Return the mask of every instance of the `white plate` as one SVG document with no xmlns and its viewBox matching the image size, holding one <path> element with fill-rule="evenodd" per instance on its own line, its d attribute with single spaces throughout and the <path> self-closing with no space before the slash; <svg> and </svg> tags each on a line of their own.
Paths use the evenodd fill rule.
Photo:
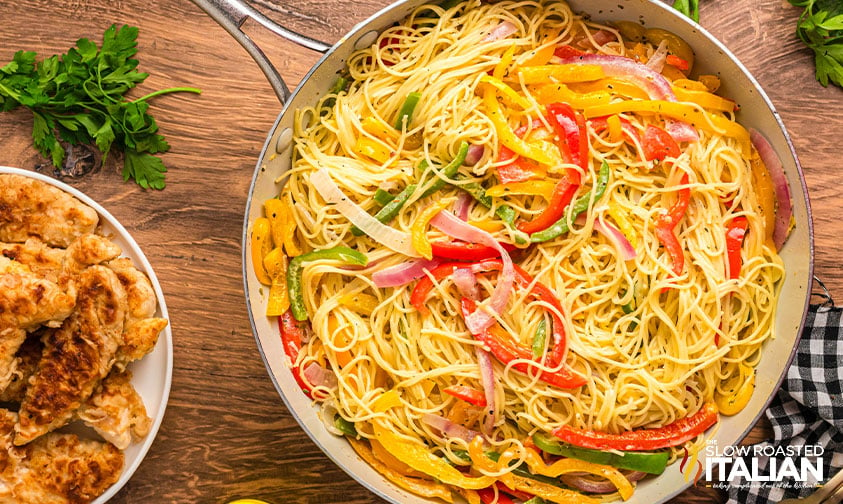
<svg viewBox="0 0 843 504">
<path fill-rule="evenodd" d="M 116 494 L 129 480 L 142 461 L 152 444 L 163 419 L 172 381 L 172 335 L 169 323 L 161 333 L 154 349 L 141 360 L 131 363 L 128 367 L 133 373 L 131 383 L 142 398 L 148 414 L 152 420 L 151 430 L 142 441 L 131 445 L 124 452 L 125 462 L 119 480 L 102 495 L 93 501 L 93 504 L 103 504 Z M 169 319 L 162 290 L 153 270 L 141 249 L 125 228 L 104 208 L 82 192 L 50 177 L 34 172 L 11 167 L 0 166 L 0 173 L 16 174 L 45 182 L 70 194 L 97 211 L 100 218 L 100 226 L 104 233 L 112 235 L 110 239 L 122 249 L 124 257 L 130 258 L 138 269 L 146 273 L 152 284 L 157 298 L 158 308 L 154 316 Z"/>
</svg>

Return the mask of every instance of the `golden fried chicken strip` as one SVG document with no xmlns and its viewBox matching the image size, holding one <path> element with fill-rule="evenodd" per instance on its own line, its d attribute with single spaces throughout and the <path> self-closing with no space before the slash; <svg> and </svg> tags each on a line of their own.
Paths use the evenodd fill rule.
<svg viewBox="0 0 843 504">
<path fill-rule="evenodd" d="M 125 449 L 132 443 L 140 440 L 149 433 L 152 421 L 147 414 L 146 409 L 139 395 L 130 382 L 132 375 L 130 371 L 120 371 L 114 370 L 103 380 L 98 388 L 88 401 L 78 410 L 77 415 L 85 424 L 91 427 L 105 439 L 121 450 Z"/>
<path fill-rule="evenodd" d="M 96 386 L 109 372 L 114 362 L 117 351 L 123 341 L 123 333 L 127 302 L 125 289 L 113 271 L 105 266 L 97 265 L 85 269 L 78 277 L 77 308 L 60 328 L 47 334 L 44 340 L 44 349 L 36 373 L 32 376 L 20 409 L 20 417 L 16 429 L 15 443 L 22 446 L 42 435 L 66 424 L 83 403 L 91 396 Z"/>
<path fill-rule="evenodd" d="M 114 270 L 127 292 L 128 304 L 127 317 L 124 332 L 124 342 L 118 350 L 115 366 L 122 371 L 129 362 L 140 359 L 153 349 L 161 332 L 168 323 L 167 319 L 154 317 L 157 307 L 157 299 L 152 285 L 146 274 L 136 268 L 129 258 L 118 258 L 107 263 L 108 267 Z"/>
<path fill-rule="evenodd" d="M 124 457 L 121 451 L 109 443 L 87 439 L 83 440 L 73 434 L 50 433 L 23 447 L 13 445 L 14 427 L 17 422 L 17 414 L 6 410 L 0 410 L 0 503 L 31 504 L 78 504 L 90 502 L 102 494 L 119 479 L 124 463 Z"/>
<path fill-rule="evenodd" d="M 62 290 L 57 284 L 38 277 L 27 266 L 0 255 L 0 391 L 4 390 L 15 376 L 17 359 L 15 355 L 26 337 L 26 332 L 42 325 L 57 326 L 71 314 L 75 304 L 75 298 Z"/>
<path fill-rule="evenodd" d="M 42 181 L 13 174 L 0 174 L 0 241 L 11 242 L 24 242 L 30 237 L 38 237 L 50 245 L 66 247 L 81 234 L 92 233 L 96 228 L 100 219 L 95 210 L 64 191 Z"/>
<path fill-rule="evenodd" d="M 34 375 L 41 357 L 43 347 L 42 338 L 47 332 L 56 330 L 51 328 L 43 328 L 31 333 L 27 334 L 26 338 L 20 347 L 16 355 L 17 360 L 17 364 L 11 380 L 6 388 L 0 394 L 0 401 L 10 403 L 20 403 L 24 397 L 29 378 Z"/>
</svg>

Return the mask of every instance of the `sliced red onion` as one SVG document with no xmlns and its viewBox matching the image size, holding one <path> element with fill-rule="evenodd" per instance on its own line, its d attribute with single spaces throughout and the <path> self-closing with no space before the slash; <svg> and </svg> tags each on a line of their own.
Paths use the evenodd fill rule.
<svg viewBox="0 0 843 504">
<path fill-rule="evenodd" d="M 478 432 L 467 428 L 438 415 L 428 413 L 421 416 L 421 420 L 426 424 L 436 429 L 445 436 L 451 438 L 457 438 L 469 442 L 482 435 Z"/>
<path fill-rule="evenodd" d="M 663 40 L 659 45 L 652 55 L 648 60 L 646 64 L 647 67 L 657 72 L 661 73 L 664 67 L 668 53 L 668 48 L 667 41 Z"/>
<path fill-rule="evenodd" d="M 468 220 L 469 213 L 471 208 L 472 198 L 467 192 L 460 192 L 454 207 L 454 213 L 460 220 L 464 221 Z"/>
<path fill-rule="evenodd" d="M 440 212 L 430 221 L 432 225 L 452 237 L 467 242 L 476 243 L 495 248 L 501 255 L 503 265 L 499 279 L 489 299 L 489 310 L 478 309 L 466 318 L 466 325 L 473 334 L 478 334 L 492 325 L 495 320 L 495 316 L 502 313 L 510 297 L 515 276 L 514 266 L 511 257 L 504 247 L 489 233 L 470 225 L 448 212 Z"/>
<path fill-rule="evenodd" d="M 772 146 L 763 134 L 754 129 L 750 129 L 750 139 L 753 145 L 758 152 L 770 175 L 776 194 L 776 213 L 775 226 L 773 232 L 773 240 L 777 250 L 781 249 L 788 236 L 793 211 L 792 207 L 791 194 L 782 163 Z"/>
<path fill-rule="evenodd" d="M 466 157 L 463 164 L 466 166 L 474 166 L 482 157 L 485 151 L 484 145 L 480 144 L 470 144 Z"/>
<path fill-rule="evenodd" d="M 630 242 L 622 232 L 609 223 L 598 217 L 594 222 L 594 229 L 599 233 L 606 237 L 617 248 L 620 253 L 622 258 L 626 261 L 633 259 L 637 256 L 637 252 Z"/>
<path fill-rule="evenodd" d="M 454 270 L 452 277 L 454 283 L 461 295 L 470 299 L 477 301 L 479 298 L 479 288 L 476 276 L 470 268 L 458 268 Z"/>
<path fill-rule="evenodd" d="M 419 257 L 418 252 L 413 249 L 411 235 L 383 224 L 346 196 L 324 168 L 311 173 L 310 180 L 311 184 L 328 204 L 333 205 L 345 217 L 372 239 L 397 252 L 410 257 Z"/>
<path fill-rule="evenodd" d="M 339 383 L 335 374 L 322 366 L 317 361 L 313 361 L 307 365 L 303 371 L 303 376 L 306 380 L 309 383 L 315 387 L 324 387 L 330 389 L 336 388 Z"/>
<path fill-rule="evenodd" d="M 609 77 L 623 78 L 632 82 L 646 91 L 651 100 L 663 100 L 676 102 L 677 98 L 673 92 L 670 82 L 659 73 L 636 61 L 626 57 L 600 54 L 585 54 L 577 56 L 561 59 L 560 64 L 585 64 L 601 66 L 605 74 Z M 666 129 L 677 142 L 691 142 L 699 140 L 699 135 L 690 124 L 672 119 L 666 119 Z"/>
<path fill-rule="evenodd" d="M 490 42 L 498 40 L 503 39 L 516 32 L 517 28 L 514 24 L 508 21 L 504 21 L 492 29 L 482 40 L 484 42 Z"/>
<path fill-rule="evenodd" d="M 376 287 L 381 288 L 402 286 L 425 275 L 425 270 L 431 271 L 439 265 L 439 261 L 435 259 L 431 260 L 422 259 L 418 259 L 398 264 L 373 273 L 372 280 Z"/>
<path fill-rule="evenodd" d="M 487 416 L 483 426 L 483 432 L 487 437 L 491 437 L 495 420 L 499 414 L 495 399 L 495 382 L 493 366 L 491 356 L 489 352 L 478 346 L 476 349 L 476 353 L 480 370 L 481 383 L 483 387 L 487 404 Z"/>
<path fill-rule="evenodd" d="M 599 494 L 606 494 L 616 492 L 617 488 L 613 483 L 607 480 L 596 480 L 578 473 L 568 473 L 560 476 L 560 479 L 566 484 L 584 492 Z M 639 480 L 646 476 L 645 472 L 636 471 L 624 475 L 631 483 Z"/>
<path fill-rule="evenodd" d="M 616 41 L 618 40 L 616 35 L 610 31 L 601 29 L 593 33 L 592 37 L 595 43 L 602 46 L 610 42 Z"/>
</svg>

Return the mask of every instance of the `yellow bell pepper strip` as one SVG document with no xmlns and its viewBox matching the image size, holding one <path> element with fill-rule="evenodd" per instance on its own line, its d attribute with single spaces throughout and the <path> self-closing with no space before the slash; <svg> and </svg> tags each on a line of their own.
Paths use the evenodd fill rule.
<svg viewBox="0 0 843 504">
<path fill-rule="evenodd" d="M 626 100 L 605 105 L 590 107 L 583 111 L 586 118 L 591 118 L 629 112 L 658 114 L 685 122 L 694 127 L 713 133 L 735 138 L 739 143 L 744 152 L 750 153 L 750 145 L 749 132 L 741 125 L 725 117 L 698 110 L 695 106 L 685 103 L 673 102 L 662 100 Z"/>
<path fill-rule="evenodd" d="M 254 272 L 259 282 L 265 285 L 271 285 L 272 280 L 265 268 L 263 261 L 264 257 L 272 250 L 272 246 L 271 229 L 269 219 L 265 217 L 256 218 L 252 225 L 252 229 L 250 238 L 251 246 L 251 255 Z"/>
<path fill-rule="evenodd" d="M 501 80 L 489 75 L 485 74 L 480 77 L 480 82 L 489 85 L 498 91 L 500 91 L 503 97 L 506 101 L 523 109 L 529 109 L 532 105 L 528 100 L 518 93 L 511 87 Z"/>
<path fill-rule="evenodd" d="M 421 97 L 421 93 L 417 92 L 412 92 L 408 94 L 399 111 L 394 124 L 394 128 L 399 131 L 406 127 L 409 131 L 413 114 L 417 105 Z"/>
<path fill-rule="evenodd" d="M 535 66 L 547 64 L 553 56 L 558 45 L 551 43 L 544 43 L 546 44 L 528 52 L 526 58 L 521 60 L 520 64 L 523 66 Z M 559 31 L 555 31 L 548 33 L 546 33 L 540 38 L 545 41 L 556 39 L 559 35 Z"/>
<path fill-rule="evenodd" d="M 518 137 L 509 125 L 502 109 L 497 99 L 494 89 L 486 88 L 483 94 L 483 100 L 486 107 L 486 112 L 495 129 L 499 141 L 508 148 L 518 154 L 543 164 L 551 164 L 552 159 L 545 152 L 531 144 Z"/>
<path fill-rule="evenodd" d="M 677 191 L 677 198 L 670 208 L 657 218 L 657 222 L 655 228 L 655 234 L 666 250 L 672 261 L 672 271 L 677 276 L 681 275 L 684 268 L 684 251 L 674 232 L 675 227 L 684 216 L 690 201 L 690 188 L 687 187 L 688 181 L 688 174 L 684 172 L 679 185 L 684 186 Z"/>
<path fill-rule="evenodd" d="M 287 255 L 291 257 L 302 254 L 302 252 L 295 240 L 295 236 L 296 222 L 293 216 L 293 212 L 288 201 L 284 199 L 274 198 L 264 201 L 264 209 L 266 216 L 269 220 L 271 228 L 272 236 L 275 247 L 283 247 Z"/>
<path fill-rule="evenodd" d="M 704 90 L 690 90 L 674 85 L 673 90 L 679 102 L 692 102 L 704 108 L 718 111 L 727 112 L 735 111 L 737 106 L 734 101 L 724 98 Z"/>
<path fill-rule="evenodd" d="M 286 274 L 288 263 L 288 259 L 281 247 L 275 247 L 271 252 L 264 257 L 263 262 L 266 270 L 272 280 L 267 301 L 266 316 L 279 316 L 288 310 L 290 305 L 288 293 L 286 285 Z"/>
<path fill-rule="evenodd" d="M 591 191 L 582 196 L 574 202 L 571 211 L 571 220 L 574 220 L 580 214 L 586 211 L 592 203 L 592 193 L 594 202 L 596 202 L 602 197 L 608 184 L 610 172 L 608 164 L 604 159 L 599 172 L 597 180 L 594 185 Z M 551 240 L 569 231 L 569 222 L 567 212 L 563 212 L 563 215 L 554 223 L 545 229 L 531 234 L 529 239 L 534 243 L 539 243 Z"/>
<path fill-rule="evenodd" d="M 429 476 L 442 483 L 465 489 L 475 490 L 488 487 L 494 483 L 495 478 L 487 476 L 474 477 L 465 475 L 456 468 L 443 459 L 432 454 L 426 446 L 419 442 L 414 442 L 401 437 L 386 427 L 377 418 L 372 421 L 372 429 L 376 440 L 380 442 L 384 448 L 399 460 L 412 468 Z M 375 412 L 384 412 L 400 403 L 400 398 L 395 390 L 390 390 L 375 401 L 373 408 Z"/>
<path fill-rule="evenodd" d="M 545 105 L 555 102 L 560 102 L 567 103 L 577 109 L 583 109 L 590 106 L 603 105 L 610 103 L 612 97 L 610 93 L 606 91 L 598 91 L 583 93 L 578 93 L 571 90 L 567 85 L 560 83 L 550 84 L 546 84 L 531 86 L 530 91 L 538 103 Z"/>
<path fill-rule="evenodd" d="M 579 186 L 577 183 L 572 183 L 567 176 L 559 180 L 554 187 L 553 191 L 547 205 L 538 216 L 531 220 L 522 222 L 518 224 L 518 229 L 523 232 L 529 234 L 533 234 L 545 230 L 564 216 L 565 210 L 570 203 Z"/>
<path fill-rule="evenodd" d="M 605 92 L 611 95 L 644 100 L 649 99 L 649 95 L 641 88 L 629 82 L 614 78 L 607 78 L 592 82 L 576 83 L 569 86 L 572 91 L 580 93 L 596 93 Z"/>
<path fill-rule="evenodd" d="M 772 249 L 776 249 L 773 237 L 776 221 L 776 194 L 774 185 L 770 174 L 765 164 L 757 151 L 753 146 L 750 162 L 752 178 L 752 184 L 755 190 L 757 200 L 758 210 L 761 216 L 764 227 L 764 242 Z"/>
<path fill-rule="evenodd" d="M 729 416 L 734 415 L 743 410 L 750 400 L 755 389 L 755 371 L 749 366 L 742 364 L 740 366 L 740 383 L 738 387 L 729 389 L 725 394 L 715 390 L 714 400 L 720 413 Z"/>
<path fill-rule="evenodd" d="M 638 240 L 638 236 L 632 223 L 624 212 L 616 202 L 609 201 L 607 214 L 614 220 L 618 227 L 633 247 L 633 248 L 637 248 Z"/>
<path fill-rule="evenodd" d="M 704 91 L 708 92 L 708 87 L 700 81 L 689 79 L 678 79 L 673 81 L 672 84 L 675 92 L 675 88 L 681 88 L 686 90 L 697 91 Z"/>
<path fill-rule="evenodd" d="M 529 180 L 524 182 L 516 182 L 504 184 L 498 184 L 486 190 L 486 195 L 492 197 L 502 197 L 508 195 L 535 195 L 540 196 L 549 201 L 553 194 L 556 184 L 548 180 Z"/>
<path fill-rule="evenodd" d="M 391 157 L 393 153 L 391 149 L 380 142 L 364 136 L 359 136 L 353 150 L 356 153 L 370 158 L 380 163 L 386 163 Z"/>
<path fill-rule="evenodd" d="M 650 451 L 668 447 L 677 446 L 701 434 L 707 429 L 716 423 L 718 419 L 718 409 L 713 403 L 705 403 L 698 412 L 693 415 L 677 420 L 672 423 L 662 427 L 627 431 L 620 434 L 614 434 L 584 429 L 579 429 L 565 425 L 552 431 L 553 435 L 565 442 L 577 446 L 600 450 L 643 451 Z"/>
<path fill-rule="evenodd" d="M 585 495 L 568 489 L 558 487 L 548 483 L 509 472 L 506 472 L 496 479 L 511 489 L 526 492 L 557 504 L 598 504 L 601 502 Z M 483 438 L 478 437 L 469 443 L 468 453 L 475 468 L 491 472 L 498 472 L 501 466 L 486 455 L 483 450 Z"/>
<path fill-rule="evenodd" d="M 371 315 L 378 305 L 380 304 L 376 297 L 368 294 L 358 292 L 353 294 L 346 294 L 340 297 L 337 304 L 348 307 L 359 314 Z"/>
<path fill-rule="evenodd" d="M 389 480 L 400 487 L 420 496 L 430 498 L 438 498 L 450 503 L 454 502 L 451 490 L 445 485 L 433 481 L 407 476 L 391 468 L 374 455 L 372 449 L 368 447 L 366 442 L 349 437 L 348 440 L 354 450 L 364 461 Z"/>
<path fill-rule="evenodd" d="M 292 312 L 296 320 L 301 321 L 307 320 L 308 316 L 303 297 L 302 288 L 302 274 L 305 263 L 320 260 L 326 260 L 339 261 L 348 264 L 364 266 L 368 263 L 368 258 L 362 252 L 343 246 L 339 246 L 327 249 L 316 250 L 294 257 L 289 263 L 287 275 L 287 286 Z"/>
<path fill-rule="evenodd" d="M 595 81 L 605 77 L 605 73 L 599 65 L 561 64 L 548 64 L 550 65 L 532 66 L 519 66 L 516 71 L 510 74 L 509 79 L 516 81 L 520 81 L 526 84 L 542 84 L 550 82 L 563 83 Z"/>
<path fill-rule="evenodd" d="M 609 137 L 612 142 L 619 142 L 623 140 L 623 134 L 624 134 L 622 122 L 620 116 L 616 115 L 612 115 L 606 118 L 607 128 L 609 132 Z"/>
<path fill-rule="evenodd" d="M 504 53 L 499 61 L 493 70 L 492 75 L 495 78 L 500 80 L 506 75 L 509 67 L 512 63 L 516 47 L 513 43 Z"/>
<path fill-rule="evenodd" d="M 415 250 L 423 257 L 429 260 L 433 257 L 432 247 L 430 242 L 427 237 L 427 228 L 430 220 L 448 206 L 452 202 L 449 200 L 442 200 L 425 208 L 415 219 L 411 227 L 412 244 Z"/>
<path fill-rule="evenodd" d="M 395 131 L 389 128 L 388 125 L 379 119 L 373 116 L 366 116 L 361 122 L 361 126 L 363 130 L 372 135 L 383 140 L 391 139 L 395 139 L 397 135 Z"/>
</svg>

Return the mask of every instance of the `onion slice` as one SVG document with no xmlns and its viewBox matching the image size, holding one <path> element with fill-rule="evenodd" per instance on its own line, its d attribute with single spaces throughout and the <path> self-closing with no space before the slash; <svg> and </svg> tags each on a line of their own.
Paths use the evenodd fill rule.
<svg viewBox="0 0 843 504">
<path fill-rule="evenodd" d="M 637 256 L 637 252 L 630 242 L 622 232 L 609 223 L 598 217 L 594 222 L 594 229 L 599 233 L 606 237 L 616 247 L 624 261 L 632 260 Z"/>
<path fill-rule="evenodd" d="M 461 425 L 455 423 L 443 417 L 433 414 L 427 413 L 421 416 L 422 422 L 438 430 L 442 434 L 450 438 L 458 438 L 470 442 L 477 437 L 482 435 L 479 432 L 471 430 Z"/>
<path fill-rule="evenodd" d="M 481 383 L 483 387 L 487 404 L 487 415 L 486 420 L 483 425 L 483 432 L 487 437 L 491 437 L 494 426 L 495 419 L 499 416 L 499 412 L 495 399 L 495 382 L 493 366 L 490 353 L 479 346 L 475 348 L 480 370 Z"/>
<path fill-rule="evenodd" d="M 492 29 L 482 40 L 484 42 L 490 42 L 498 40 L 503 39 L 516 32 L 517 28 L 512 22 L 508 21 L 504 21 L 499 24 Z"/>
<path fill-rule="evenodd" d="M 317 361 L 313 361 L 307 365 L 303 371 L 303 376 L 309 384 L 315 387 L 322 387 L 330 389 L 336 388 L 339 383 L 335 374 L 322 366 Z"/>
<path fill-rule="evenodd" d="M 344 194 L 325 169 L 321 168 L 310 175 L 311 184 L 328 204 L 333 205 L 345 217 L 371 238 L 394 251 L 410 257 L 420 257 L 412 245 L 411 235 L 397 230 L 380 222 Z"/>
<path fill-rule="evenodd" d="M 676 102 L 677 99 L 668 80 L 658 72 L 627 57 L 597 54 L 585 54 L 561 59 L 560 64 L 580 64 L 597 65 L 602 68 L 606 76 L 627 80 L 642 88 L 648 95 L 651 100 L 663 100 Z M 672 119 L 666 119 L 666 129 L 677 142 L 692 142 L 700 140 L 697 132 L 690 124 Z"/>
<path fill-rule="evenodd" d="M 402 286 L 424 276 L 426 271 L 434 270 L 439 264 L 439 260 L 416 259 L 393 266 L 377 271 L 372 274 L 372 280 L 376 287 L 381 288 Z"/>
<path fill-rule="evenodd" d="M 773 241 L 776 247 L 777 251 L 781 249 L 788 236 L 793 212 L 791 194 L 782 163 L 772 146 L 763 134 L 754 129 L 750 129 L 750 140 L 769 172 L 776 194 L 776 215 L 773 233 Z"/>
<path fill-rule="evenodd" d="M 502 313 L 510 297 L 515 276 L 514 266 L 511 257 L 504 247 L 489 233 L 470 225 L 448 212 L 439 212 L 429 223 L 435 227 L 452 237 L 466 242 L 477 243 L 494 248 L 500 253 L 503 265 L 499 279 L 489 299 L 488 310 L 477 309 L 465 319 L 468 329 L 474 334 L 478 334 L 492 325 L 495 320 L 495 316 Z"/>
<path fill-rule="evenodd" d="M 578 473 L 568 473 L 560 476 L 560 479 L 566 484 L 579 490 L 590 493 L 601 494 L 606 494 L 616 492 L 617 488 L 613 483 L 607 480 L 596 480 Z M 646 476 L 646 473 L 638 471 L 623 474 L 631 482 L 635 482 Z"/>
<path fill-rule="evenodd" d="M 462 296 L 477 301 L 479 298 L 479 290 L 476 276 L 472 270 L 468 267 L 464 268 L 459 268 L 455 269 L 452 275 L 453 282 Z"/>
<path fill-rule="evenodd" d="M 474 166 L 482 157 L 485 151 L 484 145 L 480 144 L 470 144 L 466 157 L 463 164 L 466 166 Z"/>
</svg>

